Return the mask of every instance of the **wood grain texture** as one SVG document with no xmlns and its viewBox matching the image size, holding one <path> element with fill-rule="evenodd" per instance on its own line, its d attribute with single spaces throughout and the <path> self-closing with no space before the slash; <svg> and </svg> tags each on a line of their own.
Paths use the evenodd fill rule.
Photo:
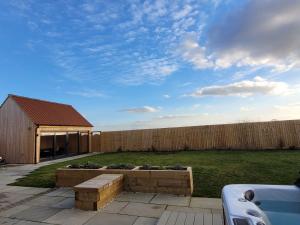
<svg viewBox="0 0 300 225">
<path fill-rule="evenodd" d="M 35 131 L 36 127 L 35 125 L 20 108 L 11 98 L 7 98 L 7 99 L 1 107 L 0 110 L 0 155 L 5 159 L 7 163 L 34 163 L 35 159 Z"/>
<path fill-rule="evenodd" d="M 212 214 L 211 212 L 207 212 L 203 213 L 201 211 L 197 212 L 189 213 L 190 212 L 186 212 L 168 211 L 168 210 L 163 213 L 158 222 L 157 225 L 223 225 L 222 216 L 221 214 Z"/>
<path fill-rule="evenodd" d="M 300 120 L 288 120 L 286 121 L 258 122 L 254 123 L 244 123 L 220 125 L 214 125 L 187 127 L 169 128 L 119 131 L 101 132 L 101 134 L 93 135 L 92 140 L 92 150 L 96 152 L 136 151 L 166 151 L 191 150 L 220 149 L 243 149 L 247 150 L 272 149 L 284 149 L 300 147 Z"/>
</svg>

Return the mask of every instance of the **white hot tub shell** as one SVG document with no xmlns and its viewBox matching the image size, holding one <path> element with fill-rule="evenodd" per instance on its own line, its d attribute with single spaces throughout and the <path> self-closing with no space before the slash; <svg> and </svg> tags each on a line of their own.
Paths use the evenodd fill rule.
<svg viewBox="0 0 300 225">
<path fill-rule="evenodd" d="M 272 225 L 267 215 L 257 204 L 258 202 L 263 201 L 296 202 L 300 202 L 300 188 L 292 185 L 262 185 L 242 184 L 226 185 L 222 191 L 222 198 L 224 213 L 224 219 L 226 225 Z M 245 199 L 245 193 L 248 192 L 253 193 L 252 199 Z"/>
</svg>

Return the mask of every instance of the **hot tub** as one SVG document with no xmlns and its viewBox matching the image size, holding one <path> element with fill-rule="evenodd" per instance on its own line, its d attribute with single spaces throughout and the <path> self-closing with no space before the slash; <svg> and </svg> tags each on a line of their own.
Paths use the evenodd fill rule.
<svg viewBox="0 0 300 225">
<path fill-rule="evenodd" d="M 300 225 L 300 188 L 295 186 L 281 185 L 241 185 L 237 184 L 235 185 L 228 185 L 223 188 L 222 193 L 222 197 L 224 214 L 225 225 Z"/>
</svg>

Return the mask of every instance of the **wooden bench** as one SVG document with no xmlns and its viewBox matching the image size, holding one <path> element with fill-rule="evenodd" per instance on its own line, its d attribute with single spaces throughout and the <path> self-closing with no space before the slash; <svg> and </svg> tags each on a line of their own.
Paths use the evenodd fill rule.
<svg viewBox="0 0 300 225">
<path fill-rule="evenodd" d="M 121 192 L 123 188 L 123 174 L 103 174 L 96 177 L 86 181 L 74 187 L 75 195 L 75 207 L 82 210 L 93 210 L 95 211 L 104 206 L 109 202 Z"/>
</svg>

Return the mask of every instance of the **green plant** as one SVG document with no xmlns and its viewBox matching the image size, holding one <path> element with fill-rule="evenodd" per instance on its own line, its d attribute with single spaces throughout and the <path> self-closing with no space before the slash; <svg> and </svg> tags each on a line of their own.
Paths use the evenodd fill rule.
<svg viewBox="0 0 300 225">
<path fill-rule="evenodd" d="M 187 170 L 187 167 L 183 166 L 179 164 L 175 164 L 177 165 L 170 166 L 166 166 L 166 169 L 175 170 Z"/>
<path fill-rule="evenodd" d="M 98 165 L 100 164 L 88 162 L 86 163 L 82 166 L 82 168 L 89 169 L 98 169 L 102 167 L 103 166 Z"/>
<path fill-rule="evenodd" d="M 72 164 L 66 167 L 73 169 L 98 169 L 102 167 L 101 165 L 100 167 L 100 165 L 96 163 L 87 162 L 83 164 Z"/>
<path fill-rule="evenodd" d="M 149 164 L 146 164 L 142 166 L 138 169 L 143 170 L 163 170 L 164 168 L 160 166 L 153 166 Z"/>
<path fill-rule="evenodd" d="M 67 168 L 77 169 L 82 168 L 80 164 L 70 164 L 72 165 L 68 165 Z"/>
<path fill-rule="evenodd" d="M 131 164 L 121 163 L 119 164 L 112 164 L 108 166 L 107 165 L 107 169 L 128 169 L 130 170 L 134 168 L 135 166 Z"/>
</svg>

